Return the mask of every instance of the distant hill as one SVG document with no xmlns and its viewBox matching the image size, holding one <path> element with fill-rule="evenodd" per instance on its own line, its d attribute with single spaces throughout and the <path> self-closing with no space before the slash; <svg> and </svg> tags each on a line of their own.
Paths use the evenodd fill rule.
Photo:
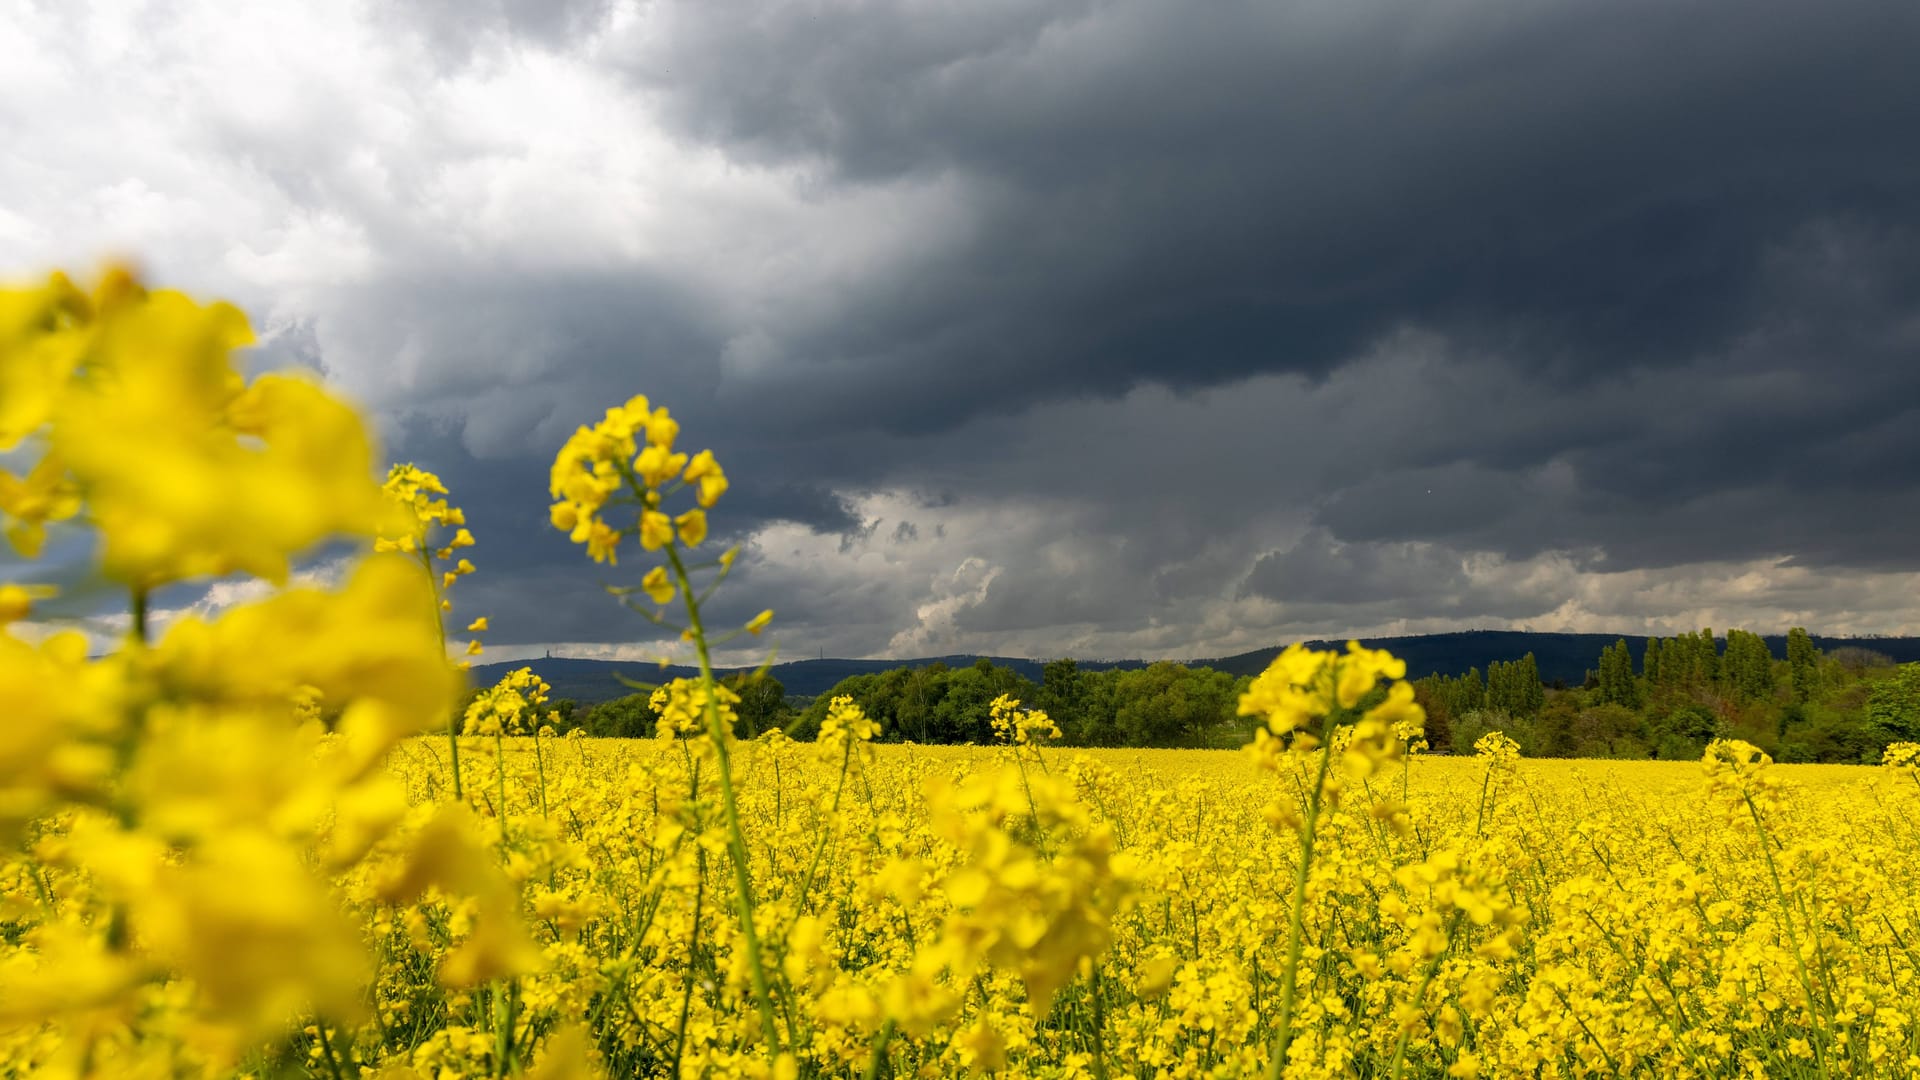
<svg viewBox="0 0 1920 1080">
<path fill-rule="evenodd" d="M 1544 680 L 1578 684 L 1597 663 L 1601 650 L 1623 636 L 1616 634 L 1543 633 L 1518 631 L 1469 631 L 1452 633 L 1360 639 L 1369 647 L 1387 649 L 1407 662 L 1409 679 L 1434 674 L 1459 675 L 1474 667 L 1484 672 L 1491 662 L 1516 659 L 1532 651 Z M 475 686 L 490 685 L 511 670 L 527 666 L 553 687 L 553 696 L 591 704 L 635 693 L 619 677 L 652 684 L 697 674 L 694 668 L 679 666 L 663 669 L 649 662 L 546 658 L 481 665 L 472 671 Z M 982 657 L 973 654 L 898 660 L 808 659 L 774 665 L 771 671 L 791 696 L 812 697 L 824 693 L 849 676 L 942 663 L 950 667 L 969 667 Z M 1901 663 L 1920 660 L 1920 638 L 1842 638 L 1814 636 L 1814 643 L 1824 651 L 1850 646 L 1873 650 Z M 1283 648 L 1277 646 L 1221 658 L 1190 660 L 1187 665 L 1246 675 L 1259 674 Z M 1034 682 L 1040 681 L 1045 660 L 989 656 L 989 662 L 1012 668 Z M 1151 663 L 1145 660 L 1079 661 L 1087 670 L 1138 669 Z M 1784 635 L 1764 637 L 1776 657 L 1785 658 Z M 1644 651 L 1646 636 L 1625 635 L 1636 660 Z M 1319 648 L 1343 647 L 1345 641 L 1309 642 Z"/>
<path fill-rule="evenodd" d="M 1597 668 L 1602 649 L 1625 637 L 1638 665 L 1648 639 L 1644 636 L 1592 633 L 1550 633 L 1515 631 L 1467 631 L 1453 633 L 1360 639 L 1369 648 L 1383 648 L 1406 661 L 1408 678 L 1418 678 L 1433 674 L 1459 675 L 1474 667 L 1484 672 L 1490 662 L 1514 660 L 1533 652 L 1543 681 L 1561 680 L 1569 684 L 1580 684 L 1589 669 Z M 1883 653 L 1897 663 L 1920 660 L 1920 638 L 1843 638 L 1816 636 L 1811 640 L 1823 651 L 1852 646 Z M 1192 661 L 1194 666 L 1206 666 L 1236 674 L 1258 674 L 1283 648 L 1277 646 L 1223 658 Z M 1776 658 L 1785 658 L 1785 635 L 1763 636 Z M 1309 642 L 1319 648 L 1344 647 L 1344 642 Z"/>
<path fill-rule="evenodd" d="M 559 658 L 540 658 L 523 661 L 508 661 L 476 666 L 472 672 L 472 684 L 486 687 L 517 668 L 529 667 L 552 687 L 553 699 L 570 698 L 582 703 L 597 703 L 637 692 L 621 681 L 620 676 L 638 682 L 653 684 L 696 675 L 697 668 L 681 666 L 662 667 L 645 661 L 611 661 Z M 769 670 L 791 696 L 812 697 L 828 691 L 847 677 L 906 667 L 922 667 L 942 662 L 951 668 L 971 666 L 983 657 L 970 654 L 900 660 L 809 659 L 776 664 Z M 1025 677 L 1038 683 L 1046 660 L 991 656 L 983 658 L 998 666 L 1011 667 Z M 1148 666 L 1149 660 L 1080 661 L 1080 667 L 1087 670 L 1134 669 Z M 740 669 L 726 668 L 722 674 Z"/>
</svg>

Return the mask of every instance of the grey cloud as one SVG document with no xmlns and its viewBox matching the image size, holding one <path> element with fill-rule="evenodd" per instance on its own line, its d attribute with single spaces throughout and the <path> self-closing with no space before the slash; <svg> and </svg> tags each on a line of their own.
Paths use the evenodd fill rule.
<svg viewBox="0 0 1920 1080">
<path fill-rule="evenodd" d="M 1402 600 L 1430 592 L 1457 594 L 1467 583 L 1457 558 L 1427 545 L 1342 544 L 1323 531 L 1316 531 L 1288 550 L 1265 554 L 1256 561 L 1243 587 L 1247 593 L 1290 603 L 1367 603 L 1388 600 Z"/>
<path fill-rule="evenodd" d="M 601 29 L 614 6 L 609 0 L 417 0 L 386 13 L 396 23 L 414 29 L 433 53 L 443 64 L 456 65 L 472 62 L 477 52 L 494 39 L 560 50 Z"/>
<path fill-rule="evenodd" d="M 1912 216 L 1914 151 L 1884 136 L 1920 122 L 1920 81 L 1908 59 L 1920 18 L 1900 4 L 1861 3 L 1817 11 L 1798 5 L 1414 5 L 1371 3 L 1329 8 L 1223 5 L 1202 18 L 1159 4 L 959 9 L 942 15 L 866 9 L 675 7 L 631 58 L 635 78 L 670 102 L 684 130 L 754 159 L 808 163 L 844 185 L 950 173 L 983 195 L 973 241 L 868 297 L 854 318 L 791 343 L 794 354 L 862 357 L 869 388 L 837 415 L 912 426 L 949 424 L 984 407 L 1010 379 L 1032 396 L 1116 391 L 1139 379 L 1201 384 L 1274 369 L 1325 372 L 1393 321 L 1420 320 L 1492 342 L 1519 343 L 1515 361 L 1587 383 L 1597 357 L 1627 367 L 1672 365 L 1724 344 L 1762 314 L 1756 290 L 1768 246 L 1818 215 L 1849 212 L 1876 223 Z M 666 55 L 700 59 L 661 75 Z"/>
<path fill-rule="evenodd" d="M 1290 548 L 1261 555 L 1241 585 L 1241 595 L 1280 602 L 1296 620 L 1336 624 L 1342 613 L 1359 620 L 1450 620 L 1459 626 L 1510 625 L 1545 616 L 1575 598 L 1581 575 L 1576 564 L 1555 562 L 1556 574 L 1531 573 L 1523 562 L 1507 563 L 1465 553 L 1434 542 L 1342 542 L 1324 529 L 1315 529 Z"/>
<path fill-rule="evenodd" d="M 194 26 L 141 38 L 127 71 L 156 83 L 103 115 L 125 120 L 90 144 L 72 119 L 10 110 L 36 178 L 0 180 L 0 204 L 72 235 L 190 240 L 169 255 L 194 287 L 237 287 L 275 333 L 257 360 L 319 368 L 378 413 L 392 452 L 441 470 L 475 522 L 483 573 L 463 586 L 510 643 L 643 639 L 598 588 L 630 571 L 592 567 L 546 523 L 546 462 L 566 433 L 636 391 L 672 406 L 690 443 L 715 448 L 735 482 L 714 521 L 717 542 L 749 543 L 727 617 L 774 605 L 794 648 L 866 654 L 900 646 L 1192 654 L 1269 644 L 1279 636 L 1536 619 L 1651 625 L 1667 611 L 1797 613 L 1811 625 L 1894 628 L 1920 618 L 1871 596 L 1914 571 L 1920 465 L 1920 145 L 1920 12 L 1903 3 L 1424 3 L 1015 5 L 539 4 L 497 0 L 472 8 L 429 3 L 336 29 L 341 65 L 297 65 L 304 42 L 241 42 L 218 57 L 270 51 L 257 98 L 195 65 Z M 112 68 L 58 26 L 40 35 L 74 73 Z M 102 207 L 129 216 L 124 230 L 88 231 Z M 86 80 L 34 94 L 55 103 L 87 90 Z M 1741 573 L 1777 583 L 1742 594 Z"/>
</svg>

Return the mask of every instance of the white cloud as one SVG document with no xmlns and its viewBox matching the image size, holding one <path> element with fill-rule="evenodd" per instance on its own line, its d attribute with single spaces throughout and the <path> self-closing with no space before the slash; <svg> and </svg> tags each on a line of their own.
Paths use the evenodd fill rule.
<svg viewBox="0 0 1920 1080">
<path fill-rule="evenodd" d="M 1527 316 L 1604 324 L 1645 310 L 1691 325 L 1641 286 L 1642 247 L 1619 278 L 1582 247 L 1632 208 L 1720 186 L 1734 165 L 1594 178 L 1565 115 L 1642 123 L 1613 78 L 1523 94 L 1543 64 L 1499 65 L 1592 13 L 1423 12 L 1399 51 L 1376 49 L 1373 8 L 1195 23 L 1151 5 L 772 8 L 751 28 L 698 3 L 434 4 L 0 1 L 0 276 L 136 255 L 159 281 L 237 298 L 255 317 L 273 355 L 316 365 L 373 410 L 385 435 L 517 475 L 610 401 L 643 389 L 688 418 L 690 437 L 759 464 L 747 481 L 845 497 L 868 527 L 843 537 L 782 523 L 756 529 L 736 615 L 776 606 L 775 637 L 797 653 L 988 652 L 1094 656 L 1222 654 L 1299 636 L 1501 625 L 1612 630 L 1803 623 L 1823 632 L 1920 629 L 1908 545 L 1877 478 L 1911 456 L 1907 240 L 1871 219 L 1792 225 L 1793 205 L 1743 224 L 1711 222 L 1672 272 L 1690 300 L 1764 309 L 1752 324 L 1590 373 L 1529 338 Z M 476 488 L 468 509 L 519 556 L 520 587 L 546 598 L 539 493 Z M 1392 117 L 1367 141 L 1326 136 L 1365 117 L 1367 95 L 1346 93 L 1351 58 L 1401 65 L 1431 111 Z M 1476 342 L 1411 310 L 1463 268 L 1485 275 L 1458 295 L 1490 312 Z M 1726 48 L 1687 121 L 1718 118 L 1746 58 L 1774 56 L 1769 22 L 1754 52 Z M 1317 578 L 1318 589 L 1248 587 L 1262 556 Z M 1500 252 L 1477 190 L 1493 190 L 1528 250 Z M 1586 203 L 1509 185 L 1526 175 L 1596 184 Z M 1246 105 L 1304 102 L 1250 141 Z M 1591 73 L 1631 44 L 1608 33 L 1585 54 Z M 1508 117 L 1472 97 L 1489 86 L 1526 106 Z M 195 608 L 214 611 L 252 594 L 217 584 Z M 1655 72 L 1678 92 L 1699 72 L 1684 63 Z M 1537 295 L 1508 326 L 1502 290 Z M 1562 294 L 1600 297 L 1620 310 L 1556 306 Z M 633 658 L 654 645 L 560 645 Z M 1219 62 L 1194 72 L 1179 32 Z M 1272 31 L 1303 63 L 1271 65 Z M 1320 338 L 1363 344 L 1298 360 Z M 542 634 L 593 637 L 588 617 Z M 1816 162 L 1843 174 L 1850 142 Z"/>
<path fill-rule="evenodd" d="M 868 286 L 963 235 L 968 219 L 964 192 L 941 176 L 856 187 L 821 186 L 802 165 L 750 165 L 670 132 L 590 35 L 557 50 L 503 38 L 455 68 L 435 62 L 430 44 L 364 4 L 316 5 L 280 0 L 237 6 L 201 1 L 167 5 L 13 6 L 0 66 L 8 168 L 0 176 L 0 225 L 9 276 L 125 255 L 140 259 L 158 280 L 238 298 L 263 326 L 307 325 L 330 374 L 359 399 L 391 414 L 422 404 L 458 409 L 463 379 L 534 383 L 567 359 L 567 341 L 543 331 L 497 336 L 462 332 L 485 299 L 462 294 L 463 280 L 652 273 L 699 298 L 715 342 L 710 355 L 679 357 L 680 363 L 720 361 L 723 341 L 738 341 L 721 372 L 743 378 L 765 373 L 741 358 L 777 352 L 783 337 L 809 329 Z M 412 298 L 369 312 L 368 296 L 397 292 Z M 479 452 L 500 451 L 482 428 L 471 435 Z"/>
</svg>

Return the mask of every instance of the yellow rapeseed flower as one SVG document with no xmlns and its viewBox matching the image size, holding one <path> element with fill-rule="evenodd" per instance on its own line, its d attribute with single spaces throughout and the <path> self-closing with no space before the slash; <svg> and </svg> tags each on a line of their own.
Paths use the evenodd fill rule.
<svg viewBox="0 0 1920 1080">
<path fill-rule="evenodd" d="M 673 599 L 676 590 L 665 568 L 656 566 L 643 578 L 642 588 L 656 604 L 666 605 Z"/>
<path fill-rule="evenodd" d="M 698 546 L 707 537 L 707 522 L 704 512 L 698 508 L 692 508 L 673 519 L 681 542 L 688 547 Z"/>
<path fill-rule="evenodd" d="M 666 514 L 652 510 L 642 512 L 639 537 L 642 548 L 648 551 L 657 551 L 673 540 L 672 521 Z"/>
</svg>

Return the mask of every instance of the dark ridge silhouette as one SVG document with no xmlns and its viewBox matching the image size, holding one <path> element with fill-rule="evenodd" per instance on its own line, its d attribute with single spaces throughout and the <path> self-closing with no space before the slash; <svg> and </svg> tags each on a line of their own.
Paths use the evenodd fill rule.
<svg viewBox="0 0 1920 1080">
<path fill-rule="evenodd" d="M 1597 664 L 1601 650 L 1625 636 L 1638 666 L 1648 638 L 1644 635 L 1477 630 L 1449 633 L 1360 639 L 1365 646 L 1387 649 L 1407 662 L 1409 679 L 1433 674 L 1456 675 L 1533 652 L 1543 681 L 1578 685 Z M 608 661 L 551 657 L 475 666 L 471 679 L 475 686 L 490 685 L 511 670 L 529 666 L 553 687 L 553 697 L 593 704 L 635 693 L 620 677 L 651 685 L 698 673 L 687 666 L 662 667 L 645 661 Z M 1039 683 L 1046 660 L 998 656 L 952 655 L 898 660 L 806 659 L 773 665 L 770 672 L 791 696 L 806 698 L 822 694 L 849 676 L 943 663 L 950 667 L 966 667 L 983 658 Z M 1823 652 L 1851 646 L 1883 654 L 1896 663 L 1920 660 L 1920 637 L 1881 637 L 1851 638 L 1816 636 L 1812 640 Z M 1241 676 L 1260 673 L 1284 647 L 1276 646 L 1225 657 L 1185 661 L 1188 667 L 1207 667 Z M 1152 660 L 1079 660 L 1085 670 L 1139 669 Z M 1784 634 L 1762 636 L 1776 658 L 1785 659 Z M 1343 648 L 1345 640 L 1308 642 L 1318 648 Z"/>
<path fill-rule="evenodd" d="M 1474 667 L 1484 671 L 1491 662 L 1516 660 L 1532 651 L 1543 681 L 1577 684 L 1597 665 L 1601 650 L 1624 637 L 1633 655 L 1637 672 L 1649 638 L 1645 635 L 1476 630 L 1450 633 L 1360 639 L 1367 647 L 1384 648 L 1406 661 L 1409 679 L 1435 674 L 1457 676 Z M 1813 636 L 1813 643 L 1825 653 L 1843 647 L 1863 648 L 1883 654 L 1896 663 L 1920 660 L 1920 637 L 1849 638 Z M 1204 666 L 1237 674 L 1258 674 L 1282 649 L 1281 645 L 1222 658 L 1196 661 L 1191 666 Z M 1762 635 L 1775 659 L 1785 659 L 1785 634 Z M 1344 646 L 1344 642 L 1318 641 L 1308 643 L 1321 648 Z"/>
<path fill-rule="evenodd" d="M 638 692 L 620 679 L 655 685 L 677 678 L 697 676 L 697 667 L 683 666 L 662 667 L 647 661 L 610 661 L 546 657 L 521 661 L 506 661 L 477 666 L 470 672 L 473 686 L 488 686 L 512 670 L 528 666 L 552 687 L 552 699 L 570 698 L 582 703 L 596 703 Z M 792 697 L 814 697 L 829 690 L 847 677 L 902 668 L 916 668 L 942 663 L 951 668 L 971 666 L 981 659 L 1011 668 L 1032 681 L 1040 681 L 1045 660 L 994 656 L 951 655 L 903 660 L 807 659 L 773 665 L 770 672 Z M 1078 661 L 1084 670 L 1133 669 L 1146 667 L 1151 660 L 1121 660 L 1117 661 Z M 719 668 L 718 673 L 729 674 L 742 669 Z"/>
</svg>

